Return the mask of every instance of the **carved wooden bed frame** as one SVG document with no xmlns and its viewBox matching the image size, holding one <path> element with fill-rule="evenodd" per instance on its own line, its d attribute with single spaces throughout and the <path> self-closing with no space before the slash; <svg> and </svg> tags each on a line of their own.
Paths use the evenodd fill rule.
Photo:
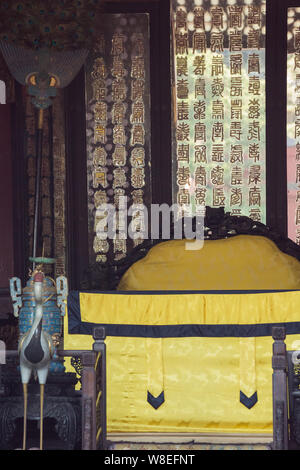
<svg viewBox="0 0 300 470">
<path fill-rule="evenodd" d="M 217 240 L 231 237 L 242 234 L 263 236 L 273 241 L 281 251 L 296 258 L 300 262 L 300 246 L 288 238 L 279 231 L 246 216 L 233 216 L 225 212 L 223 207 L 219 208 L 212 208 L 207 205 L 204 221 L 204 239 Z M 161 233 L 159 238 L 146 240 L 141 244 L 135 248 L 124 258 L 118 261 L 113 262 L 109 262 L 104 265 L 97 263 L 90 265 L 83 275 L 80 285 L 81 290 L 116 290 L 120 280 L 125 272 L 137 261 L 145 257 L 150 249 L 157 244 L 167 240 L 162 238 Z M 171 222 L 170 235 L 170 239 L 174 239 L 174 224 Z M 196 219 L 189 220 L 194 231 L 196 227 Z"/>
</svg>

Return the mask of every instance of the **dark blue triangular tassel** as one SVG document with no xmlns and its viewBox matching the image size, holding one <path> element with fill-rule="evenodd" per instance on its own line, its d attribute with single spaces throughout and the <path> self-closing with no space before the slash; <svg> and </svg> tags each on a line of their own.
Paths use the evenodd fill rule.
<svg viewBox="0 0 300 470">
<path fill-rule="evenodd" d="M 147 400 L 152 407 L 156 409 L 158 409 L 162 404 L 165 400 L 164 395 L 164 391 L 163 391 L 156 397 L 154 397 L 148 390 L 147 393 Z"/>
<path fill-rule="evenodd" d="M 251 409 L 256 403 L 258 401 L 257 392 L 256 393 L 255 391 L 251 397 L 249 397 L 246 395 L 241 391 L 240 392 L 240 402 L 249 409 Z"/>
</svg>

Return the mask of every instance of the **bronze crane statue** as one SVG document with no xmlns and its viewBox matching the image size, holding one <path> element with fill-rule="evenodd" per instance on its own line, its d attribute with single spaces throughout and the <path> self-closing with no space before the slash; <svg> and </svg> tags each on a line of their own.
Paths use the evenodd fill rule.
<svg viewBox="0 0 300 470">
<path fill-rule="evenodd" d="M 36 272 L 33 277 L 34 288 L 33 286 L 35 305 L 35 311 L 32 325 L 30 329 L 20 340 L 19 346 L 20 364 L 21 380 L 23 385 L 24 405 L 23 451 L 26 447 L 27 408 L 28 396 L 28 392 L 27 387 L 33 371 L 37 377 L 40 385 L 40 451 L 43 447 L 43 415 L 44 393 L 44 388 L 47 378 L 50 362 L 54 352 L 54 347 L 51 336 L 43 330 L 42 324 L 43 316 L 43 297 L 42 299 L 44 274 L 41 272 Z"/>
</svg>

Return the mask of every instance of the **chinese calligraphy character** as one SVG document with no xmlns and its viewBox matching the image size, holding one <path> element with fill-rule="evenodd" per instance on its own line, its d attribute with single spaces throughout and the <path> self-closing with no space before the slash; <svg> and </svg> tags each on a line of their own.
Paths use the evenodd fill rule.
<svg viewBox="0 0 300 470">
<path fill-rule="evenodd" d="M 131 141 L 131 145 L 133 146 L 136 144 L 144 145 L 144 137 L 145 133 L 144 128 L 142 124 L 135 124 L 132 126 Z"/>
<path fill-rule="evenodd" d="M 193 35 L 192 43 L 193 47 L 193 52 L 194 54 L 196 50 L 197 51 L 204 53 L 206 52 L 207 43 L 206 42 L 206 35 L 204 31 L 203 32 L 199 32 L 195 31 Z"/>
<path fill-rule="evenodd" d="M 116 145 L 115 150 L 113 153 L 112 158 L 113 156 L 113 164 L 116 166 L 124 166 L 126 162 L 126 155 L 125 148 L 124 146 Z"/>
<path fill-rule="evenodd" d="M 130 159 L 132 167 L 144 167 L 145 163 L 145 153 L 144 148 L 140 147 L 137 147 L 132 150 Z"/>
<path fill-rule="evenodd" d="M 131 175 L 131 181 L 132 187 L 136 188 L 140 188 L 144 186 L 145 183 L 144 178 L 144 168 L 140 168 L 132 168 Z"/>
<path fill-rule="evenodd" d="M 195 153 L 194 158 L 194 162 L 197 163 L 207 163 L 206 149 L 207 151 L 206 145 L 195 145 L 194 148 Z"/>
<path fill-rule="evenodd" d="M 133 123 L 143 123 L 144 121 L 144 105 L 142 101 L 137 101 L 132 103 L 132 114 L 130 118 L 130 122 Z"/>
</svg>

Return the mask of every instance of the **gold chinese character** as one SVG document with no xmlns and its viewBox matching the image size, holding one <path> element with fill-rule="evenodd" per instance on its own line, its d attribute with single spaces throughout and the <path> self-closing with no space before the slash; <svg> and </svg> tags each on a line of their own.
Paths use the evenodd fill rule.
<svg viewBox="0 0 300 470">
<path fill-rule="evenodd" d="M 176 135 L 178 140 L 180 141 L 189 140 L 190 127 L 189 126 L 187 123 L 179 123 L 177 127 Z"/>
<path fill-rule="evenodd" d="M 196 188 L 195 193 L 195 201 L 196 205 L 205 206 L 206 204 L 206 188 Z"/>
<path fill-rule="evenodd" d="M 103 122 L 105 122 L 106 124 L 107 118 L 107 107 L 106 103 L 102 101 L 98 101 L 95 105 L 94 112 L 94 118 L 96 123 Z"/>
<path fill-rule="evenodd" d="M 184 186 L 189 183 L 190 176 L 190 172 L 189 167 L 181 167 L 177 169 L 177 183 L 180 187 L 180 185 Z"/>
<path fill-rule="evenodd" d="M 145 165 L 145 153 L 144 148 L 140 147 L 137 147 L 132 150 L 130 159 L 131 165 L 132 167 L 137 168 L 144 167 Z"/>
<path fill-rule="evenodd" d="M 96 236 L 94 239 L 93 248 L 95 253 L 101 252 L 103 253 L 107 253 L 109 250 L 109 244 L 107 240 L 104 240 Z"/>
<path fill-rule="evenodd" d="M 198 166 L 200 167 L 196 167 L 195 172 L 195 182 L 196 186 L 200 185 L 202 186 L 206 186 L 207 177 L 206 172 L 206 168 L 202 166 Z"/>
<path fill-rule="evenodd" d="M 182 161 L 189 162 L 189 144 L 178 144 L 177 151 L 177 159 L 178 161 Z"/>
<path fill-rule="evenodd" d="M 116 124 L 113 129 L 113 143 L 118 144 L 124 145 L 126 144 L 125 127 L 119 124 Z"/>
<path fill-rule="evenodd" d="M 255 30 L 256 29 L 250 29 L 248 33 L 247 40 L 247 48 L 252 49 L 260 49 L 260 31 L 259 29 Z"/>
<path fill-rule="evenodd" d="M 203 30 L 203 32 L 199 32 L 195 31 L 192 38 L 193 52 L 194 54 L 196 50 L 197 51 L 204 53 L 206 52 L 207 43 L 206 42 L 206 34 Z"/>
<path fill-rule="evenodd" d="M 144 58 L 142 57 L 132 57 L 131 77 L 133 78 L 140 79 L 144 79 L 145 77 L 145 71 Z"/>
<path fill-rule="evenodd" d="M 204 55 L 198 56 L 200 55 L 196 55 L 194 58 L 193 63 L 194 70 L 193 71 L 195 75 L 204 75 L 205 69 L 206 68 L 205 61 L 205 57 Z"/>
<path fill-rule="evenodd" d="M 95 144 L 99 142 L 101 143 L 105 143 L 106 141 L 106 130 L 105 126 L 97 124 L 94 129 L 94 142 Z"/>
<path fill-rule="evenodd" d="M 206 125 L 200 122 L 198 123 L 196 123 L 194 127 L 194 140 L 195 142 L 199 140 L 205 142 L 206 140 Z"/>
<path fill-rule="evenodd" d="M 93 162 L 95 167 L 104 166 L 106 165 L 107 154 L 104 148 L 102 147 L 96 147 L 94 151 L 94 160 Z"/>
<path fill-rule="evenodd" d="M 123 123 L 123 121 L 125 117 L 125 113 L 126 107 L 125 109 L 125 104 L 121 102 L 116 102 L 118 103 L 113 103 L 112 112 L 112 123 L 119 123 L 117 124 Z"/>
<path fill-rule="evenodd" d="M 251 119 L 259 119 L 260 115 L 260 104 L 259 99 L 251 99 L 250 101 L 249 99 L 248 110 L 248 118 Z"/>
<path fill-rule="evenodd" d="M 144 145 L 144 137 L 145 133 L 144 128 L 142 124 L 135 124 L 132 126 L 131 139 L 131 145 L 133 146 L 136 144 Z"/>
<path fill-rule="evenodd" d="M 234 30 L 229 32 L 229 48 L 230 52 L 233 52 L 242 51 L 242 32 L 238 30 Z"/>
<path fill-rule="evenodd" d="M 251 208 L 249 212 L 249 216 L 252 220 L 260 222 L 261 220 L 261 213 L 259 208 Z"/>
<path fill-rule="evenodd" d="M 249 123 L 248 132 L 248 140 L 257 139 L 255 140 L 260 140 L 260 125 L 259 121 L 254 121 Z"/>
<path fill-rule="evenodd" d="M 188 38 L 187 33 L 179 33 L 175 34 L 175 46 L 176 54 L 182 55 L 188 53 Z"/>
<path fill-rule="evenodd" d="M 126 241 L 126 239 L 120 238 L 114 238 L 113 241 L 114 248 L 114 252 L 120 252 L 125 254 L 127 250 Z"/>
<path fill-rule="evenodd" d="M 118 79 L 120 78 L 117 79 L 112 81 L 112 97 L 113 101 L 124 101 L 126 98 L 127 91 L 126 89 L 126 85 L 124 79 Z"/>
<path fill-rule="evenodd" d="M 215 122 L 212 126 L 212 139 L 213 143 L 216 139 L 224 140 L 224 127 L 223 123 L 219 122 Z"/>
<path fill-rule="evenodd" d="M 136 188 L 140 188 L 144 186 L 145 184 L 144 178 L 145 176 L 144 172 L 144 168 L 132 168 L 131 175 L 131 183 L 132 187 Z"/>
<path fill-rule="evenodd" d="M 231 100 L 231 119 L 236 119 L 241 120 L 242 118 L 242 101 L 241 99 L 237 99 L 235 100 Z"/>
<path fill-rule="evenodd" d="M 241 122 L 237 121 L 232 121 L 230 125 L 230 137 L 232 137 L 238 140 L 242 139 L 241 138 L 242 133 L 242 129 Z"/>
<path fill-rule="evenodd" d="M 180 188 L 178 191 L 177 196 L 177 201 L 179 205 L 189 205 L 190 203 L 190 195 L 189 190 L 184 188 Z"/>
<path fill-rule="evenodd" d="M 223 75 L 224 71 L 223 57 L 222 55 L 220 56 L 213 56 L 212 59 L 211 75 L 212 77 L 220 75 Z"/>
<path fill-rule="evenodd" d="M 117 168 L 113 170 L 114 179 L 113 182 L 113 186 L 114 188 L 119 187 L 125 187 L 127 182 L 125 170 L 122 168 Z"/>
<path fill-rule="evenodd" d="M 102 205 L 107 203 L 107 198 L 106 191 L 102 190 L 99 190 L 94 193 L 94 203 L 96 208 L 97 208 Z"/>
<path fill-rule="evenodd" d="M 223 27 L 223 9 L 220 7 L 215 6 L 217 7 L 213 7 L 210 9 L 211 15 L 212 26 L 213 28 L 222 29 Z"/>
<path fill-rule="evenodd" d="M 242 189 L 240 188 L 231 188 L 230 205 L 237 205 L 241 206 L 242 204 Z"/>
<path fill-rule="evenodd" d="M 242 71 L 242 63 L 243 61 L 242 54 L 235 54 L 230 56 L 230 73 L 233 75 L 241 75 Z"/>
<path fill-rule="evenodd" d="M 230 158 L 230 162 L 233 163 L 238 162 L 243 163 L 243 149 L 242 145 L 238 144 L 234 144 L 236 145 L 231 145 Z"/>
<path fill-rule="evenodd" d="M 198 120 L 205 119 L 206 111 L 206 102 L 202 100 L 198 100 L 200 101 L 194 103 L 194 119 Z"/>
<path fill-rule="evenodd" d="M 256 162 L 260 160 L 260 156 L 259 145 L 258 143 L 249 143 L 249 158 L 251 158 Z"/>
<path fill-rule="evenodd" d="M 133 204 L 142 205 L 144 203 L 143 196 L 143 190 L 141 189 L 136 189 L 138 190 L 133 190 L 131 194 L 133 202 Z"/>
<path fill-rule="evenodd" d="M 96 79 L 105 79 L 107 76 L 107 70 L 106 65 L 103 58 L 101 57 L 97 57 L 99 58 L 96 58 L 93 64 L 93 69 L 91 73 L 91 77 L 95 80 Z"/>
<path fill-rule="evenodd" d="M 195 81 L 195 98 L 199 97 L 197 96 L 203 96 L 205 99 L 206 97 L 206 84 L 205 79 L 201 78 L 197 78 Z M 186 99 L 188 97 L 187 95 Z"/>
<path fill-rule="evenodd" d="M 92 82 L 93 94 L 93 99 L 97 101 L 100 101 L 106 98 L 106 86 L 105 81 L 101 79 L 97 79 Z"/>
<path fill-rule="evenodd" d="M 225 200 L 224 189 L 222 188 L 213 188 L 213 206 L 215 207 L 224 206 L 225 204 Z"/>
<path fill-rule="evenodd" d="M 261 201 L 261 197 L 260 188 L 254 187 L 255 188 L 250 188 L 249 193 L 249 206 L 255 205 L 259 205 L 260 207 Z"/>
<path fill-rule="evenodd" d="M 214 100 L 216 101 L 212 101 L 212 118 L 215 119 L 224 119 L 224 105 L 223 101 L 219 100 Z"/>
<path fill-rule="evenodd" d="M 188 80 L 186 79 L 181 79 L 177 81 L 177 98 L 180 99 L 187 99 L 188 97 L 189 92 L 188 85 Z"/>
<path fill-rule="evenodd" d="M 123 208 L 125 195 L 125 190 L 121 188 L 116 188 L 114 191 L 114 204 L 118 209 L 122 206 Z"/>
<path fill-rule="evenodd" d="M 133 123 L 143 123 L 144 121 L 144 105 L 142 101 L 137 101 L 132 103 L 132 114 L 130 118 L 130 122 Z"/>
<path fill-rule="evenodd" d="M 230 96 L 242 96 L 242 81 L 241 77 L 232 77 L 231 80 L 230 92 Z"/>
<path fill-rule="evenodd" d="M 118 145 L 115 147 L 115 151 L 113 153 L 112 157 L 113 161 L 113 165 L 118 166 L 124 166 L 126 162 L 126 154 L 125 147 L 123 146 Z"/>
<path fill-rule="evenodd" d="M 188 103 L 183 101 L 182 101 L 178 103 L 177 114 L 178 121 L 179 120 L 188 120 L 189 118 L 189 110 Z"/>
<path fill-rule="evenodd" d="M 249 178 L 248 183 L 250 184 L 254 182 L 255 185 L 261 181 L 261 169 L 260 165 L 251 165 L 249 171 Z"/>
<path fill-rule="evenodd" d="M 97 189 L 100 184 L 103 188 L 106 188 L 107 187 L 106 170 L 105 168 L 100 168 L 93 171 L 93 187 Z"/>
<path fill-rule="evenodd" d="M 218 166 L 212 168 L 211 173 L 211 181 L 213 185 L 223 185 L 224 183 L 224 168 L 218 165 Z"/>
<path fill-rule="evenodd" d="M 211 157 L 212 161 L 217 162 L 224 162 L 224 148 L 222 144 L 212 144 L 212 148 Z"/>
<path fill-rule="evenodd" d="M 114 55 L 120 55 L 124 54 L 125 50 L 124 47 L 124 43 L 126 38 L 123 34 L 119 33 L 114 33 L 112 40 L 112 45 L 111 54 Z"/>
<path fill-rule="evenodd" d="M 207 151 L 206 145 L 195 145 L 194 148 L 195 153 L 194 160 L 195 163 L 207 163 L 207 155 L 206 151 Z"/>
<path fill-rule="evenodd" d="M 260 26 L 261 22 L 261 16 L 260 7 L 259 5 L 255 5 L 251 4 L 253 5 L 248 5 L 248 19 L 247 21 L 248 25 L 256 25 Z"/>
<path fill-rule="evenodd" d="M 187 58 L 186 56 L 184 57 L 176 57 L 176 68 L 177 74 L 179 77 L 182 76 L 187 76 L 188 74 L 187 62 Z"/>
<path fill-rule="evenodd" d="M 223 52 L 224 48 L 223 45 L 224 37 L 222 32 L 211 32 L 211 38 L 210 36 L 211 44 L 211 52 Z"/>
<path fill-rule="evenodd" d="M 201 7 L 195 7 L 193 12 L 194 14 L 194 28 L 197 29 L 203 29 L 203 31 L 205 27 L 204 22 L 204 9 Z"/>
<path fill-rule="evenodd" d="M 118 56 L 114 56 L 116 57 L 113 57 L 113 63 L 111 71 L 112 76 L 119 78 L 123 78 L 126 74 L 126 70 L 124 66 L 123 60 Z"/>
<path fill-rule="evenodd" d="M 259 77 L 255 76 L 250 76 L 249 79 L 249 83 L 248 90 L 249 94 L 260 95 L 260 81 Z"/>
<path fill-rule="evenodd" d="M 242 26 L 242 16 L 243 6 L 233 5 L 228 7 L 229 13 L 229 27 L 232 28 L 241 28 Z"/>
<path fill-rule="evenodd" d="M 243 181 L 242 168 L 243 167 L 238 166 L 234 166 L 231 171 L 231 184 L 234 185 L 241 185 Z"/>
<path fill-rule="evenodd" d="M 144 84 L 145 84 L 144 80 L 140 79 L 134 79 L 136 80 L 132 80 L 131 87 L 131 100 L 134 101 L 141 99 L 143 99 L 144 89 Z"/>
<path fill-rule="evenodd" d="M 185 10 L 178 8 L 176 12 L 176 29 L 182 29 L 186 30 L 187 28 L 187 23 L 186 25 L 187 17 L 187 13 Z"/>
<path fill-rule="evenodd" d="M 253 54 L 249 54 L 248 61 L 248 74 L 253 73 L 260 73 L 260 62 L 259 55 L 255 53 L 251 53 Z"/>
<path fill-rule="evenodd" d="M 212 80 L 212 84 L 211 89 L 212 93 L 212 97 L 216 96 L 220 96 L 223 97 L 224 86 L 224 82 L 220 78 L 216 78 Z"/>
</svg>

